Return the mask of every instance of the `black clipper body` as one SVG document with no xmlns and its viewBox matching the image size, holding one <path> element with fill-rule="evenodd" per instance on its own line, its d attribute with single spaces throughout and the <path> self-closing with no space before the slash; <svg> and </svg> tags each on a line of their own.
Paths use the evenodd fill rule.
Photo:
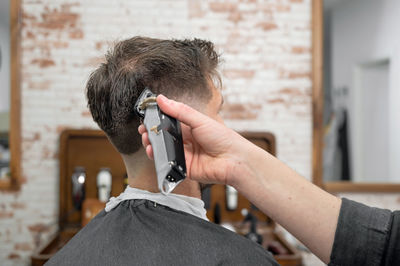
<svg viewBox="0 0 400 266">
<path fill-rule="evenodd" d="M 185 179 L 186 175 L 186 167 L 181 129 L 180 122 L 162 112 L 155 101 L 156 97 L 147 87 L 140 96 L 135 105 L 135 111 L 140 117 L 144 118 L 143 122 L 148 132 L 150 142 L 152 145 L 159 189 L 164 194 L 170 193 L 179 183 Z"/>
</svg>

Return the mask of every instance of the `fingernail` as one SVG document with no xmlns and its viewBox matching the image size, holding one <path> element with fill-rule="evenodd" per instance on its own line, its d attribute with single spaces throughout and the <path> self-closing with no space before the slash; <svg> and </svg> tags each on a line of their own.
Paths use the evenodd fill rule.
<svg viewBox="0 0 400 266">
<path fill-rule="evenodd" d="M 162 101 L 169 102 L 169 99 L 165 96 L 162 94 L 161 94 L 158 96 Z"/>
</svg>

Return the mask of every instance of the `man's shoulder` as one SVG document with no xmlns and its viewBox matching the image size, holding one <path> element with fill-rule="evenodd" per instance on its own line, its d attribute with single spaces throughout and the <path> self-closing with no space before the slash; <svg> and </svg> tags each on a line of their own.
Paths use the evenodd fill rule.
<svg viewBox="0 0 400 266">
<path fill-rule="evenodd" d="M 205 241 L 208 243 L 209 247 L 213 247 L 215 257 L 224 256 L 229 259 L 230 263 L 228 264 L 239 265 L 278 265 L 271 254 L 260 245 L 240 235 L 215 224 L 207 222 L 207 228 L 201 233 L 205 235 Z M 209 248 L 204 251 L 210 253 Z"/>
<path fill-rule="evenodd" d="M 75 264 L 95 265 L 100 262 L 104 265 L 117 265 L 132 264 L 133 260 L 135 265 L 148 265 L 151 258 L 152 265 L 214 265 L 218 264 L 271 265 L 277 265 L 270 254 L 260 246 L 241 236 L 217 225 L 204 220 L 190 214 L 179 211 L 148 201 L 138 201 L 132 202 L 126 201 L 108 213 L 103 211 L 97 216 L 85 227 L 50 261 L 50 265 L 71 265 Z"/>
</svg>

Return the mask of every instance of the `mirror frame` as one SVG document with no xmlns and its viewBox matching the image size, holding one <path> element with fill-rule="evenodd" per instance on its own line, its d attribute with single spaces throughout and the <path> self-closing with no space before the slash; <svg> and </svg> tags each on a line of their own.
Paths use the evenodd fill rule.
<svg viewBox="0 0 400 266">
<path fill-rule="evenodd" d="M 323 17 L 323 0 L 312 0 L 312 72 L 311 76 L 312 80 L 312 106 L 313 128 L 313 133 L 312 166 L 312 179 L 313 183 L 329 192 L 385 192 L 392 193 L 400 191 L 400 184 L 396 183 L 354 183 L 349 181 L 327 182 L 323 182 L 323 138 L 323 108 L 324 104 L 323 85 L 323 29 L 324 22 Z"/>
<path fill-rule="evenodd" d="M 8 180 L 4 180 L 0 181 L 0 190 L 9 190 L 14 191 L 19 190 L 22 182 L 21 163 L 21 97 L 20 80 L 21 76 L 20 73 L 21 69 L 20 58 L 21 30 L 21 9 L 20 0 L 10 0 L 10 119 L 9 138 L 10 156 L 11 154 L 10 165 L 11 178 Z"/>
</svg>

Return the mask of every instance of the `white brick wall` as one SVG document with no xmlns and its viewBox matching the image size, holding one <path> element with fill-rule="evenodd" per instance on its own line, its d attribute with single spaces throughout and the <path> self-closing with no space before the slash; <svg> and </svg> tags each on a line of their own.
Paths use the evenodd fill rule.
<svg viewBox="0 0 400 266">
<path fill-rule="evenodd" d="M 64 128 L 96 128 L 88 113 L 84 96 L 84 86 L 88 75 L 100 61 L 107 48 L 116 40 L 138 35 L 166 38 L 200 37 L 214 41 L 225 60 L 221 70 L 224 79 L 226 107 L 224 113 L 227 125 L 238 130 L 269 131 L 275 134 L 277 141 L 278 157 L 304 175 L 309 178 L 311 166 L 311 91 L 310 72 L 311 68 L 310 37 L 310 0 L 230 1 L 175 0 L 151 1 L 110 1 L 106 0 L 70 2 L 57 0 L 24 0 L 23 5 L 22 58 L 22 165 L 25 182 L 20 192 L 0 195 L 0 210 L 12 217 L 0 217 L 0 261 L 5 261 L 9 264 L 28 264 L 30 251 L 35 247 L 34 239 L 38 227 L 56 221 L 58 210 L 58 169 L 57 154 L 59 133 Z M 11 206 L 20 203 L 19 209 Z"/>
<path fill-rule="evenodd" d="M 56 222 L 58 210 L 58 134 L 65 128 L 97 128 L 87 111 L 84 93 L 84 86 L 89 74 L 101 60 L 108 47 L 115 41 L 136 35 L 170 38 L 197 37 L 211 40 L 216 44 L 225 61 L 221 68 L 225 89 L 224 94 L 226 105 L 223 113 L 227 125 L 237 130 L 266 131 L 274 133 L 277 139 L 278 157 L 306 177 L 311 178 L 311 82 L 310 78 L 311 64 L 311 0 L 282 0 L 204 1 L 200 0 L 116 1 L 101 0 L 72 2 L 57 0 L 23 0 L 22 59 L 22 163 L 24 183 L 19 193 L 0 193 L 0 261 L 6 265 L 29 265 L 29 256 L 35 246 L 35 239 L 41 227 Z M 44 235 L 43 239 L 55 229 L 53 225 Z"/>
</svg>

